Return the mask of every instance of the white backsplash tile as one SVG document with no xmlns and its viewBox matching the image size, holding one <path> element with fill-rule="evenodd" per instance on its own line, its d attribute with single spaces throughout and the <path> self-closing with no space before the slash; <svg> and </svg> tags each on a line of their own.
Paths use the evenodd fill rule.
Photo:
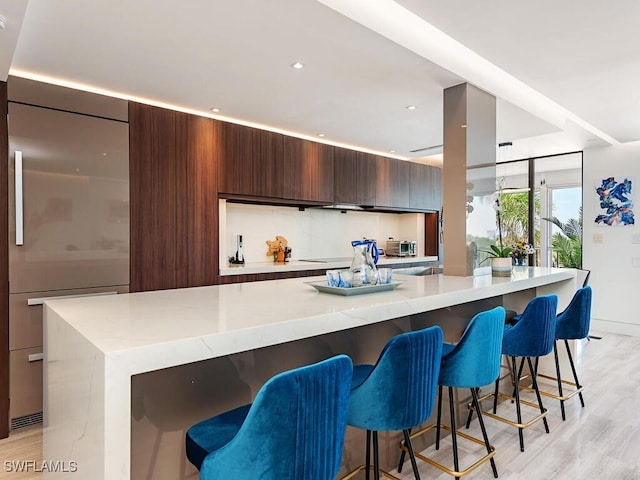
<svg viewBox="0 0 640 480">
<path fill-rule="evenodd" d="M 379 246 L 384 247 L 388 237 L 399 239 L 418 240 L 420 253 L 424 230 L 424 216 L 420 214 L 399 214 L 353 211 L 342 213 L 338 210 L 310 208 L 300 211 L 295 207 L 285 207 L 237 204 L 221 201 L 220 206 L 222 259 L 233 255 L 233 234 L 242 234 L 244 239 L 244 256 L 246 262 L 261 262 L 271 260 L 267 256 L 267 240 L 274 240 L 277 235 L 287 238 L 294 259 L 303 259 L 333 257 L 348 257 L 352 255 L 351 240 L 365 237 L 376 239 Z M 226 219 L 226 224 L 222 225 L 222 219 Z"/>
</svg>

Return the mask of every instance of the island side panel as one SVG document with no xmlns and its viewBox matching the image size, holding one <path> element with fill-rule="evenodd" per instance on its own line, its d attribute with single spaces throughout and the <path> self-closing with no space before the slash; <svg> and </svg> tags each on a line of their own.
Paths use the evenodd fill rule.
<svg viewBox="0 0 640 480">
<path fill-rule="evenodd" d="M 201 420 L 250 402 L 264 383 L 277 373 L 317 362 L 342 353 L 348 353 L 356 363 L 374 363 L 388 340 L 398 334 L 411 329 L 408 317 L 375 324 L 230 355 L 133 376 L 131 380 L 131 480 L 178 480 L 197 479 L 197 471 L 185 458 L 184 439 L 187 428 Z M 364 458 L 364 434 L 361 430 L 349 428 L 346 437 L 342 473 L 361 464 Z M 392 460 L 382 459 L 386 466 L 397 460 L 394 447 Z M 393 444 L 396 448 L 401 436 L 393 435 Z"/>
<path fill-rule="evenodd" d="M 49 462 L 64 462 L 66 471 L 43 471 L 44 480 L 64 478 L 90 478 L 98 480 L 106 480 L 104 451 L 105 443 L 105 420 L 104 413 L 105 395 L 104 356 L 45 303 L 44 312 L 44 402 L 43 459 Z"/>
</svg>

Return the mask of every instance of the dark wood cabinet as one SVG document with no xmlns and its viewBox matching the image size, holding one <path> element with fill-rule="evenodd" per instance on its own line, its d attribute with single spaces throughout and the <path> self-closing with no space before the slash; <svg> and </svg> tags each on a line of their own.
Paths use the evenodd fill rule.
<svg viewBox="0 0 640 480">
<path fill-rule="evenodd" d="M 177 210 L 180 240 L 177 246 L 180 263 L 186 265 L 186 275 L 178 278 L 178 283 L 189 287 L 194 286 L 212 285 L 216 282 L 218 274 L 218 166 L 223 153 L 221 147 L 222 123 L 211 119 L 191 115 L 179 114 L 177 120 L 176 139 L 184 155 L 184 159 L 180 163 L 184 168 L 177 193 L 178 211 Z"/>
<path fill-rule="evenodd" d="M 217 163 L 220 157 L 220 123 L 213 120 L 135 103 L 130 103 L 130 201 L 131 223 L 130 252 L 130 288 L 131 292 L 214 284 L 218 274 L 218 242 Z"/>
<path fill-rule="evenodd" d="M 376 186 L 376 206 L 387 207 L 395 209 L 408 209 L 410 205 L 409 202 L 409 191 L 411 170 L 408 162 L 390 158 L 378 156 L 376 160 L 377 167 Z"/>
<path fill-rule="evenodd" d="M 425 166 L 428 172 L 426 181 L 427 189 L 427 195 L 426 204 L 424 208 L 428 210 L 438 211 L 442 208 L 443 200 L 442 169 L 437 167 L 429 166 Z"/>
<path fill-rule="evenodd" d="M 221 192 L 230 194 L 263 197 L 279 198 L 283 196 L 284 177 L 283 136 L 276 133 L 229 123 L 222 123 L 222 130 L 221 141 L 223 154 L 219 164 L 221 183 Z"/>
<path fill-rule="evenodd" d="M 375 155 L 362 152 L 357 152 L 356 172 L 357 184 L 356 190 L 357 194 L 357 204 L 366 207 L 371 207 L 376 205 L 376 193 L 378 168 Z"/>
<path fill-rule="evenodd" d="M 346 204 L 355 205 L 359 204 L 357 192 L 357 188 L 358 170 L 357 166 L 358 162 L 358 156 L 356 151 L 342 148 L 335 148 L 334 157 L 334 203 L 339 204 Z"/>
<path fill-rule="evenodd" d="M 351 204 L 372 207 L 381 207 L 396 210 L 418 210 L 433 209 L 429 202 L 429 194 L 439 195 L 440 185 L 427 188 L 424 186 L 433 178 L 439 183 L 440 178 L 435 179 L 430 172 L 433 167 L 395 159 L 340 148 L 336 148 L 335 155 L 335 173 L 334 182 L 335 188 L 334 203 L 341 204 Z"/>
<path fill-rule="evenodd" d="M 260 131 L 257 154 L 254 158 L 254 188 L 257 196 L 271 197 L 278 198 L 284 196 L 287 185 L 285 166 L 284 143 L 285 137 L 281 134 L 268 131 Z"/>
<path fill-rule="evenodd" d="M 372 207 L 376 204 L 377 170 L 376 157 L 370 154 L 342 148 L 336 148 L 334 156 L 334 203 L 339 204 L 356 205 Z"/>
<path fill-rule="evenodd" d="M 218 198 L 226 196 L 235 200 L 295 204 L 341 203 L 395 211 L 439 211 L 441 204 L 441 180 L 440 169 L 282 135 L 275 133 L 131 102 L 130 107 L 130 182 L 131 244 L 130 274 L 131 292 L 214 284 L 219 282 L 218 269 Z"/>
<path fill-rule="evenodd" d="M 335 147 L 328 145 L 292 137 L 284 136 L 284 187 L 283 198 L 310 202 L 331 203 L 334 199 L 334 153 Z"/>
<path fill-rule="evenodd" d="M 375 161 L 376 165 L 375 200 L 374 204 L 377 206 L 383 206 L 388 207 L 392 206 L 392 180 L 393 174 L 392 170 L 393 166 L 390 158 L 382 157 L 376 157 Z"/>
<path fill-rule="evenodd" d="M 441 168 L 415 163 L 409 163 L 410 174 L 409 191 L 410 196 L 409 201 L 409 208 L 414 209 L 439 211 L 442 204 Z"/>
<path fill-rule="evenodd" d="M 395 210 L 438 210 L 441 202 L 441 187 L 431 182 L 440 182 L 440 176 L 435 177 L 436 168 L 395 159 L 347 149 L 230 123 L 221 123 L 219 140 L 221 151 L 219 162 L 220 194 L 249 201 L 290 203 L 297 201 L 310 204 L 319 203 L 349 204 L 373 208 L 380 207 Z"/>
<path fill-rule="evenodd" d="M 140 104 L 130 105 L 130 287 L 132 292 L 176 287 L 177 283 L 176 275 L 179 268 L 184 267 L 177 263 L 175 246 L 177 239 L 177 232 L 175 227 L 176 207 L 177 165 L 175 161 L 176 151 L 176 138 L 175 134 L 176 112 Z"/>
</svg>

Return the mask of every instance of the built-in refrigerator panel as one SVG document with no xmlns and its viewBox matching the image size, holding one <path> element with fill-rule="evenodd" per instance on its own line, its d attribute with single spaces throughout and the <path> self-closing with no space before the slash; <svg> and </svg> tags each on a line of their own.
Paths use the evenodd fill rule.
<svg viewBox="0 0 640 480">
<path fill-rule="evenodd" d="M 129 284 L 129 229 L 128 126 L 126 122 L 9 102 L 10 177 L 9 218 L 10 293 L 29 292 L 123 285 Z M 16 199 L 16 184 L 19 195 Z"/>
</svg>

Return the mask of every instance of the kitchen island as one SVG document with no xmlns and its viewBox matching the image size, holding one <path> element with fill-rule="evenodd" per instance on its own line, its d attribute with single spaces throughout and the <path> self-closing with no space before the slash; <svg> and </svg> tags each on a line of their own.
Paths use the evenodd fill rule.
<svg viewBox="0 0 640 480">
<path fill-rule="evenodd" d="M 473 313 L 498 304 L 519 310 L 535 294 L 558 293 L 561 309 L 568 304 L 576 287 L 576 270 L 516 267 L 511 277 L 396 276 L 403 284 L 393 291 L 353 296 L 340 296 L 317 292 L 306 281 L 322 281 L 319 277 L 236 284 L 45 302 L 45 399 L 44 460 L 77 462 L 79 478 L 114 480 L 134 478 L 196 478 L 194 469 L 184 463 L 183 431 L 199 419 L 250 401 L 260 386 L 274 373 L 342 353 L 350 354 L 355 362 L 374 362 L 386 340 L 399 332 L 439 324 L 444 328 L 446 340 L 456 341 Z M 342 470 L 362 462 L 352 442 L 347 440 Z M 70 473 L 45 471 L 45 478 L 66 478 Z"/>
</svg>

